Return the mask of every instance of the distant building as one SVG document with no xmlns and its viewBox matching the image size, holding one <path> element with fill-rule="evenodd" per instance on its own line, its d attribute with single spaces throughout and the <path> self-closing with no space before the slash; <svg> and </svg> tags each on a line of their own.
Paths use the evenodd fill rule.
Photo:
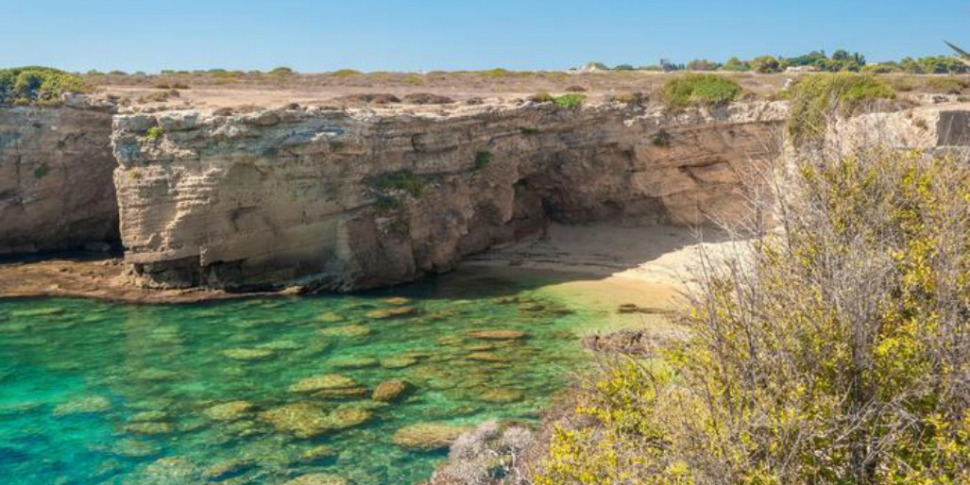
<svg viewBox="0 0 970 485">
<path fill-rule="evenodd" d="M 811 65 L 806 65 L 802 66 L 792 66 L 787 68 L 785 72 L 788 73 L 805 73 L 818 72 L 819 70 L 817 66 Z"/>
</svg>

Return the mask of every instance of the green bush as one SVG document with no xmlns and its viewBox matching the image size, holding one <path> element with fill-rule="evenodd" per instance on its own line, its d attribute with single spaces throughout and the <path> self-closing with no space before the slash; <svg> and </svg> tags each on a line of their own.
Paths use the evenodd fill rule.
<svg viewBox="0 0 970 485">
<path fill-rule="evenodd" d="M 565 109 L 577 109 L 583 106 L 587 96 L 580 94 L 567 94 L 553 98 L 553 102 L 557 107 Z"/>
<path fill-rule="evenodd" d="M 51 68 L 31 66 L 27 67 L 7 69 L 0 69 L 0 104 L 56 104 L 60 102 L 61 95 L 65 93 L 80 93 L 89 92 L 93 89 L 86 83 L 82 77 Z"/>
<path fill-rule="evenodd" d="M 796 162 L 776 197 L 783 209 L 777 213 L 785 230 L 744 244 L 721 264 L 706 258 L 684 319 L 692 336 L 661 354 L 661 361 L 630 361 L 609 366 L 578 398 L 576 411 L 580 416 L 563 420 L 552 436 L 548 453 L 535 480 L 538 485 L 615 484 L 801 485 L 818 484 L 885 485 L 970 483 L 970 260 L 970 167 L 958 160 L 892 152 L 866 152 L 840 159 Z"/>
<path fill-rule="evenodd" d="M 790 89 L 791 107 L 787 127 L 790 138 L 796 146 L 802 146 L 808 143 L 819 143 L 823 140 L 830 118 L 834 116 L 852 116 L 875 100 L 895 99 L 896 94 L 893 88 L 884 82 L 872 76 L 852 73 L 840 73 L 836 74 L 819 74 L 803 77 Z"/>
<path fill-rule="evenodd" d="M 378 187 L 385 190 L 403 190 L 418 198 L 423 192 L 426 182 L 409 170 L 402 170 L 384 175 L 377 182 Z"/>
<path fill-rule="evenodd" d="M 714 74 L 688 74 L 682 77 L 668 81 L 661 90 L 660 96 L 666 106 L 670 109 L 680 109 L 693 105 L 720 105 L 732 102 L 740 96 L 743 90 L 736 81 Z"/>
<path fill-rule="evenodd" d="M 491 161 L 492 154 L 487 151 L 481 151 L 476 153 L 475 162 L 475 170 L 482 170 L 488 167 Z"/>
<path fill-rule="evenodd" d="M 161 137 L 165 133 L 161 128 L 157 126 L 153 126 L 148 129 L 146 133 L 144 138 L 148 140 L 155 140 Z"/>
</svg>

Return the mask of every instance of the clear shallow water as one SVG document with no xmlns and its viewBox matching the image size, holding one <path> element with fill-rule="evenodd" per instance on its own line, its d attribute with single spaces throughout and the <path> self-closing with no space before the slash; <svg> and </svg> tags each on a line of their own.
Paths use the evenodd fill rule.
<svg viewBox="0 0 970 485">
<path fill-rule="evenodd" d="M 471 425 L 489 419 L 534 420 L 553 394 L 586 359 L 572 331 L 588 319 L 531 290 L 511 288 L 508 280 L 445 278 L 390 291 L 358 296 L 255 299 L 192 305 L 139 306 L 66 299 L 0 301 L 0 475 L 4 484 L 196 484 L 200 483 L 277 484 L 307 473 L 333 473 L 360 485 L 410 483 L 427 478 L 444 453 L 408 450 L 391 442 L 396 429 L 427 421 Z M 274 410 L 299 402 L 330 417 L 350 408 L 350 422 L 368 417 L 365 422 L 306 438 L 271 419 Z M 311 394 L 290 389 L 300 379 L 336 373 L 355 382 L 333 392 Z M 370 399 L 369 391 L 387 379 L 406 379 L 416 390 L 397 403 L 381 404 Z M 493 340 L 470 334 L 477 330 L 520 330 L 528 333 L 524 338 Z M 239 400 L 252 407 L 237 414 L 217 417 L 214 406 Z M 331 447 L 331 453 L 306 454 L 324 445 Z M 387 309 L 400 315 L 384 319 Z"/>
</svg>

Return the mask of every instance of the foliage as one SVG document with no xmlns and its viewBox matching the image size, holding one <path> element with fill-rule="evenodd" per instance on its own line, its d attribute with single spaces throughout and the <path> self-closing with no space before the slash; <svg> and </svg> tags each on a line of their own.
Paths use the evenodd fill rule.
<svg viewBox="0 0 970 485">
<path fill-rule="evenodd" d="M 418 197 L 422 194 L 425 187 L 425 182 L 418 176 L 408 170 L 401 170 L 395 172 L 389 173 L 381 177 L 377 183 L 378 187 L 385 190 L 402 190 L 408 192 L 414 197 Z"/>
<path fill-rule="evenodd" d="M 148 140 L 155 140 L 161 137 L 165 133 L 161 128 L 157 126 L 153 126 L 148 129 L 145 134 L 144 138 Z"/>
<path fill-rule="evenodd" d="M 780 72 L 782 68 L 781 62 L 776 58 L 772 56 L 762 56 L 751 60 L 749 63 L 752 69 L 759 73 L 773 73 Z"/>
<path fill-rule="evenodd" d="M 820 74 L 803 77 L 790 89 L 791 107 L 787 129 L 793 143 L 798 147 L 811 142 L 820 142 L 824 136 L 828 125 L 828 119 L 836 115 L 851 116 L 876 99 L 895 99 L 895 91 L 886 83 L 872 76 L 848 73 Z"/>
<path fill-rule="evenodd" d="M 80 93 L 89 92 L 93 89 L 86 83 L 82 77 L 52 68 L 32 66 L 18 68 L 0 69 L 0 104 L 56 104 L 60 102 L 61 95 L 65 93 Z"/>
<path fill-rule="evenodd" d="M 44 178 L 48 174 L 50 169 L 45 162 L 34 169 L 33 174 L 34 178 L 38 180 Z"/>
<path fill-rule="evenodd" d="M 486 151 L 480 151 L 476 153 L 474 166 L 475 170 L 482 170 L 488 167 L 491 162 L 492 153 Z"/>
<path fill-rule="evenodd" d="M 577 109 L 583 106 L 586 99 L 586 96 L 582 94 L 566 94 L 554 98 L 552 101 L 557 107 L 567 109 Z"/>
<path fill-rule="evenodd" d="M 737 57 L 732 57 L 722 67 L 724 71 L 745 72 L 751 70 L 751 65 L 747 62 L 742 61 Z"/>
<path fill-rule="evenodd" d="M 277 67 L 268 72 L 268 74 L 273 75 L 282 76 L 295 74 L 295 72 L 292 68 L 286 67 Z"/>
<path fill-rule="evenodd" d="M 666 106 L 671 109 L 680 109 L 692 105 L 720 105 L 736 100 L 742 92 L 742 88 L 736 81 L 714 74 L 688 74 L 682 77 L 668 81 L 661 90 L 660 96 Z"/>
<path fill-rule="evenodd" d="M 946 76 L 942 77 L 934 77 L 928 80 L 927 83 L 928 87 L 935 92 L 939 92 L 951 94 L 959 94 L 970 85 L 967 80 L 952 76 Z"/>
<path fill-rule="evenodd" d="M 332 76 L 341 78 L 348 77 L 361 74 L 361 72 L 356 70 L 350 69 L 341 69 L 331 73 Z"/>
<path fill-rule="evenodd" d="M 704 59 L 696 59 L 687 63 L 686 69 L 690 71 L 712 71 L 716 70 L 722 66 L 719 63 L 712 61 Z"/>
<path fill-rule="evenodd" d="M 588 424 L 566 424 L 557 429 L 536 482 L 542 485 L 639 483 L 648 484 L 772 485 L 845 484 L 956 484 L 970 481 L 970 228 L 970 169 L 966 163 L 922 155 L 872 151 L 833 160 L 798 161 L 778 184 L 778 217 L 785 230 L 737 246 L 736 256 L 718 264 L 705 258 L 685 321 L 691 329 L 691 338 L 663 353 L 664 364 L 614 363 L 579 399 L 576 411 Z"/>
</svg>

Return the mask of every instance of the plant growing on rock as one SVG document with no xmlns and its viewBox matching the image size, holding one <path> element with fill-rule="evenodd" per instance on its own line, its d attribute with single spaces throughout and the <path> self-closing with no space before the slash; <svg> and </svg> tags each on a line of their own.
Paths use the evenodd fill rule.
<svg viewBox="0 0 970 485">
<path fill-rule="evenodd" d="M 895 99 L 896 94 L 893 88 L 884 82 L 872 76 L 848 73 L 820 74 L 807 76 L 798 81 L 790 90 L 791 107 L 787 129 L 793 143 L 797 146 L 821 142 L 826 132 L 829 119 L 838 116 L 851 116 L 871 106 L 875 101 Z"/>
<path fill-rule="evenodd" d="M 415 197 L 419 197 L 422 193 L 425 187 L 425 182 L 418 176 L 408 170 L 402 170 L 384 175 L 377 182 L 377 186 L 382 189 L 387 190 L 403 190 Z"/>
<path fill-rule="evenodd" d="M 630 361 L 610 366 L 580 399 L 576 411 L 583 419 L 555 430 L 546 460 L 535 482 L 546 485 L 634 483 L 659 484 L 956 484 L 970 481 L 970 255 L 970 169 L 964 160 L 869 150 L 842 158 L 796 161 L 792 171 L 778 175 L 777 214 L 784 231 L 766 233 L 761 226 L 747 228 L 767 236 L 747 243 L 737 242 L 735 257 L 719 263 L 704 257 L 697 289 L 683 318 L 693 332 L 690 339 L 663 352 L 661 361 Z"/>
</svg>

